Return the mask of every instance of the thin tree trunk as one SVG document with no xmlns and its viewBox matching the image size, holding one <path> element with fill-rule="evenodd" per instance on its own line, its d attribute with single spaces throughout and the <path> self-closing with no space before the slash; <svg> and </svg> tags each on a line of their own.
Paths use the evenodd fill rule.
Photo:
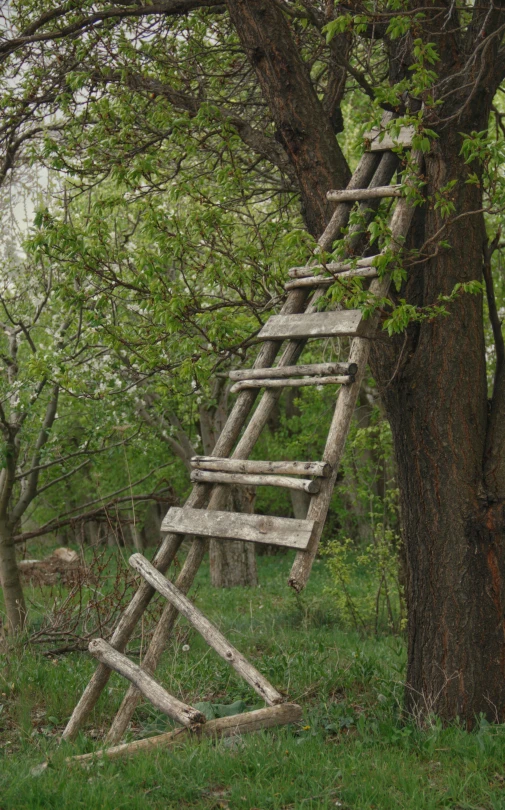
<svg viewBox="0 0 505 810">
<path fill-rule="evenodd" d="M 254 587 L 258 585 L 256 557 L 254 544 L 237 541 L 229 541 L 212 539 L 210 543 L 210 562 L 211 582 L 213 586 L 223 588 L 228 587 L 245 586 Z M 254 511 L 255 491 L 248 488 L 237 487 L 230 496 L 234 511 L 252 514 Z"/>
<path fill-rule="evenodd" d="M 12 530 L 5 521 L 0 523 L 0 582 L 2 587 L 4 602 L 7 618 L 8 629 L 10 633 L 16 633 L 23 629 L 26 619 L 26 606 L 22 587 L 20 574 L 16 559 L 16 553 Z"/>
</svg>

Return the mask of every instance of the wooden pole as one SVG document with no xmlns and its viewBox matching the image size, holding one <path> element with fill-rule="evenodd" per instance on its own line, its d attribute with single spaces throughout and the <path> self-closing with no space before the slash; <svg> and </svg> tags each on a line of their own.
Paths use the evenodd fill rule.
<svg viewBox="0 0 505 810">
<path fill-rule="evenodd" d="M 195 628 L 205 640 L 218 654 L 222 658 L 233 667 L 268 705 L 275 705 L 282 702 L 282 696 L 247 660 L 204 615 L 199 609 L 168 580 L 157 571 L 142 555 L 137 553 L 132 555 L 129 560 L 129 564 L 183 615 Z"/>
<path fill-rule="evenodd" d="M 355 374 L 357 369 L 347 363 L 334 362 L 336 363 L 302 364 L 294 366 L 275 367 L 268 369 L 245 369 L 230 371 L 229 378 L 233 381 L 237 381 L 266 378 L 270 378 L 274 379 L 300 376 L 347 375 L 351 375 Z"/>
<path fill-rule="evenodd" d="M 203 470 L 193 470 L 190 477 L 192 482 L 215 483 L 225 484 L 231 486 L 271 486 L 306 492 L 312 494 L 318 492 L 320 487 L 319 482 L 305 479 L 291 478 L 286 476 L 272 475 L 260 475 L 209 471 Z M 237 385 L 242 385 L 242 383 L 237 383 Z"/>
<path fill-rule="evenodd" d="M 314 277 L 314 273 L 325 271 L 338 274 L 358 269 L 370 268 L 378 255 L 374 255 L 359 259 L 352 264 L 348 262 L 328 262 L 324 264 L 314 264 L 291 268 L 287 274 L 292 278 L 301 278 Z"/>
<path fill-rule="evenodd" d="M 354 382 L 354 376 L 342 376 L 307 377 L 300 378 L 272 379 L 264 379 L 244 380 L 236 383 L 230 388 L 230 393 L 238 392 L 247 388 L 276 388 L 280 389 L 292 387 L 311 387 L 319 385 L 347 385 Z"/>
<path fill-rule="evenodd" d="M 201 712 L 182 702 L 168 693 L 164 688 L 147 673 L 121 653 L 117 651 L 102 638 L 92 639 L 88 646 L 89 652 L 103 663 L 133 683 L 140 692 L 158 709 L 176 721 L 187 727 L 197 723 L 206 723 L 206 718 Z"/>
<path fill-rule="evenodd" d="M 351 190 L 347 189 L 341 190 L 329 190 L 326 195 L 328 200 L 337 202 L 352 201 L 361 201 L 370 200 L 378 198 L 384 198 L 401 197 L 403 193 L 401 185 L 390 185 L 379 187 L 375 186 L 370 188 Z"/>
<path fill-rule="evenodd" d="M 290 475 L 308 475 L 322 477 L 327 477 L 332 473 L 329 465 L 323 462 L 293 461 L 267 461 L 236 459 L 223 459 L 214 457 L 196 456 L 191 459 L 191 465 L 196 469 L 237 473 L 277 474 Z"/>
<path fill-rule="evenodd" d="M 282 705 L 258 710 L 230 717 L 220 718 L 209 721 L 203 725 L 190 728 L 183 728 L 170 732 L 152 737 L 100 750 L 96 752 L 69 757 L 66 761 L 69 765 L 78 764 L 87 764 L 97 759 L 106 758 L 112 759 L 131 755 L 143 751 L 151 751 L 155 749 L 166 748 L 206 738 L 217 739 L 246 734 L 255 732 L 269 728 L 300 722 L 302 715 L 302 708 L 296 704 L 287 703 Z"/>
<path fill-rule="evenodd" d="M 372 279 L 378 277 L 378 273 L 375 267 L 365 267 L 340 273 L 337 275 L 324 276 L 320 275 L 295 279 L 293 281 L 287 282 L 284 286 L 287 291 L 300 288 L 314 288 L 318 287 L 327 288 L 337 283 L 343 279 L 354 278 L 363 278 Z"/>
</svg>

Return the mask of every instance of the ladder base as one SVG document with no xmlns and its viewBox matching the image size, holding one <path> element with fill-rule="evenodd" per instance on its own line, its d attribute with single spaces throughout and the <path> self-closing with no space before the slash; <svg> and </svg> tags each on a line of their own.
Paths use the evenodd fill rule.
<svg viewBox="0 0 505 810">
<path fill-rule="evenodd" d="M 147 751 L 157 748 L 167 748 L 193 741 L 207 738 L 218 739 L 246 734 L 269 728 L 300 722 L 302 715 L 302 710 L 299 705 L 286 703 L 282 705 L 209 721 L 202 725 L 191 729 L 183 728 L 174 731 L 148 738 L 103 749 L 96 752 L 70 757 L 65 761 L 69 764 L 85 764 L 96 759 L 107 758 L 115 758 L 132 755 L 140 751 Z"/>
</svg>

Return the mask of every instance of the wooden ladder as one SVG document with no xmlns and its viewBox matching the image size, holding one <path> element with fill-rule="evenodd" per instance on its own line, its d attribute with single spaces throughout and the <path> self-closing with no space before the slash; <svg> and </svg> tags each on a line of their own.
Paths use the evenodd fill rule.
<svg viewBox="0 0 505 810">
<path fill-rule="evenodd" d="M 282 696 L 224 637 L 186 597 L 207 550 L 207 537 L 277 545 L 297 550 L 288 583 L 298 592 L 306 585 L 319 544 L 370 349 L 370 342 L 377 330 L 379 314 L 364 319 L 360 310 L 320 311 L 319 301 L 337 278 L 370 278 L 369 293 L 383 299 L 388 293 L 391 277 L 376 272 L 376 255 L 351 262 L 334 262 L 291 268 L 286 286 L 287 295 L 280 314 L 270 317 L 257 336 L 262 344 L 252 369 L 229 372 L 237 398 L 211 456 L 199 456 L 192 459 L 194 487 L 184 507 L 170 509 L 161 525 L 165 536 L 151 565 L 140 553 L 130 557 L 130 564 L 141 576 L 141 584 L 120 619 L 109 644 L 100 638 L 90 642 L 89 650 L 100 662 L 65 728 L 63 739 L 72 740 L 94 707 L 113 669 L 132 682 L 106 738 L 108 756 L 155 745 L 152 738 L 125 745 L 117 745 L 143 695 L 183 727 L 163 737 L 163 744 L 170 744 L 178 734 L 219 735 L 253 730 L 298 720 L 301 709 L 293 704 L 282 704 Z M 229 662 L 264 700 L 269 708 L 204 724 L 205 718 L 195 709 L 175 699 L 152 678 L 179 613 L 186 617 L 220 656 Z M 366 150 L 345 191 L 329 191 L 328 198 L 337 202 L 334 214 L 318 242 L 318 251 L 330 251 L 347 223 L 354 203 L 359 201 L 361 225 L 351 228 L 345 240 L 347 255 L 355 255 L 362 244 L 363 222 L 371 222 L 383 197 L 398 198 L 389 223 L 391 241 L 386 248 L 388 257 L 401 251 L 415 209 L 404 193 L 404 188 L 415 181 L 412 173 L 403 186 L 390 184 L 398 166 L 398 155 L 390 150 L 397 145 L 410 147 L 413 132 L 403 128 L 394 142 L 388 134 L 374 130 L 366 136 Z M 341 385 L 321 461 L 257 461 L 247 460 L 284 388 L 314 385 Z M 267 485 L 302 490 L 311 495 L 306 520 L 224 512 L 230 485 L 262 486 Z M 123 652 L 137 624 L 156 591 L 168 600 L 140 668 L 126 657 Z M 347 363 L 297 363 L 308 339 L 348 336 L 353 338 Z M 185 536 L 193 536 L 189 551 L 175 585 L 163 576 L 173 561 Z M 411 166 L 418 172 L 422 155 L 412 151 Z M 251 416 L 259 390 L 265 390 Z M 274 361 L 283 346 L 282 354 L 274 367 Z"/>
</svg>

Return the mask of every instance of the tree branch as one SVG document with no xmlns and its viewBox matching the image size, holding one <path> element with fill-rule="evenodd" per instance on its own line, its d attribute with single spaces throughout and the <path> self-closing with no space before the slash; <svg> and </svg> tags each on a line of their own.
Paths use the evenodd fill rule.
<svg viewBox="0 0 505 810">
<path fill-rule="evenodd" d="M 119 498 L 114 498 L 96 509 L 85 512 L 73 517 L 63 518 L 59 518 L 48 522 L 38 529 L 29 532 L 25 532 L 14 536 L 13 540 L 16 544 L 23 543 L 30 539 L 48 534 L 65 526 L 93 519 L 101 515 L 106 515 L 111 508 L 121 503 L 129 503 L 149 500 L 162 501 L 168 500 L 161 497 L 162 493 L 158 491 L 145 495 L 129 495 Z"/>
<path fill-rule="evenodd" d="M 49 22 L 62 17 L 67 13 L 74 10 L 78 4 L 72 1 L 53 12 L 46 12 L 24 30 L 20 36 L 9 39 L 0 44 L 0 64 L 12 53 L 27 45 L 41 42 L 54 41 L 88 30 L 107 20 L 120 20 L 127 18 L 161 14 L 168 15 L 183 15 L 197 9 L 223 6 L 223 0 L 168 0 L 143 6 L 134 5 L 128 6 L 114 6 L 83 17 L 75 22 L 53 31 L 39 33 L 39 29 Z"/>
<path fill-rule="evenodd" d="M 40 472 L 39 468 L 41 452 L 49 437 L 49 432 L 54 423 L 56 417 L 59 394 L 59 386 L 54 384 L 50 400 L 47 405 L 43 423 L 38 435 L 32 460 L 31 467 L 31 471 L 27 478 L 18 502 L 12 511 L 11 518 L 14 525 L 17 523 L 37 494 L 37 489 Z"/>
</svg>

